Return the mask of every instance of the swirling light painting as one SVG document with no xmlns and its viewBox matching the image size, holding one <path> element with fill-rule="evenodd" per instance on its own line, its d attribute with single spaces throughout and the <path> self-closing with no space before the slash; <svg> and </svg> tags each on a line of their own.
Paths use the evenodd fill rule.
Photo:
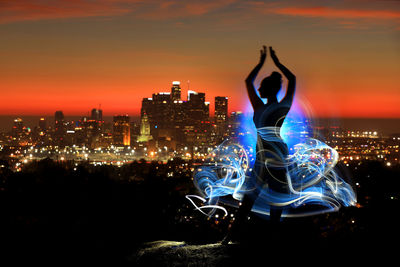
<svg viewBox="0 0 400 267">
<path fill-rule="evenodd" d="M 206 163 L 194 172 L 194 184 L 202 196 L 192 195 L 186 196 L 195 207 L 207 216 L 212 216 L 218 209 L 227 214 L 226 205 L 238 207 L 243 196 L 249 190 L 256 190 L 260 191 L 251 211 L 261 216 L 269 217 L 270 206 L 277 206 L 283 209 L 282 217 L 298 217 L 336 211 L 342 206 L 352 206 L 356 204 L 356 195 L 348 178 L 337 169 L 338 155 L 337 151 L 314 136 L 311 119 L 306 116 L 304 110 L 296 101 L 287 116 L 282 127 L 267 127 L 256 129 L 249 113 L 243 116 L 240 121 L 240 134 L 236 137 L 225 140 L 211 152 Z M 289 156 L 283 159 L 281 155 L 274 155 L 275 158 L 266 158 L 264 163 L 268 171 L 274 168 L 287 168 L 286 184 L 289 189 L 288 193 L 276 192 L 262 184 L 257 184 L 255 189 L 253 183 L 249 182 L 254 173 L 256 137 L 257 133 L 264 141 L 273 143 L 277 138 L 282 138 L 289 148 Z M 273 175 L 271 171 L 268 175 Z"/>
</svg>

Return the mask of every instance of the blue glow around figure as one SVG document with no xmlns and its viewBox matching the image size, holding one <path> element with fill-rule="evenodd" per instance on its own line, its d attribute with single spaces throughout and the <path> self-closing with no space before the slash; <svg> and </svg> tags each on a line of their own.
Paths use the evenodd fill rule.
<svg viewBox="0 0 400 267">
<path fill-rule="evenodd" d="M 306 117 L 299 104 L 295 103 L 287 116 L 285 122 L 280 129 L 268 129 L 280 132 L 282 138 L 288 146 L 290 155 L 285 161 L 288 175 L 287 180 L 290 190 L 289 194 L 274 192 L 266 188 L 262 190 L 251 211 L 268 217 L 271 204 L 283 207 L 282 217 L 294 217 L 312 215 L 327 212 L 337 211 L 342 206 L 351 206 L 356 204 L 356 196 L 352 187 L 337 172 L 336 165 L 338 158 L 338 152 L 321 141 L 314 138 L 310 119 Z M 253 167 L 255 158 L 256 134 L 257 130 L 251 120 L 252 113 L 246 113 L 241 117 L 238 137 L 227 140 L 221 144 L 209 155 L 207 163 L 195 170 L 194 182 L 202 196 L 186 196 L 192 203 L 205 214 L 211 216 L 218 209 L 227 212 L 223 205 L 232 205 L 232 197 L 238 204 L 248 189 L 246 185 Z M 199 199 L 203 202 L 202 206 L 195 204 L 194 198 Z M 273 142 L 274 137 L 267 134 L 265 138 Z"/>
<path fill-rule="evenodd" d="M 243 220 L 243 215 L 251 211 L 264 216 L 270 216 L 272 221 L 277 221 L 282 217 L 305 216 L 320 213 L 336 211 L 342 206 L 356 205 L 356 196 L 354 190 L 339 173 L 336 166 L 338 159 L 338 152 L 313 136 L 311 121 L 305 114 L 300 105 L 294 101 L 296 78 L 288 69 L 279 62 L 274 50 L 270 48 L 271 57 L 275 64 L 284 74 L 288 81 L 286 94 L 279 102 L 277 96 L 282 84 L 281 73 L 273 72 L 262 81 L 257 93 L 253 83 L 266 58 L 266 46 L 261 51 L 260 61 L 245 80 L 252 109 L 241 117 L 237 137 L 226 140 L 211 153 L 206 163 L 194 172 L 194 182 L 202 196 L 187 196 L 197 209 L 210 217 L 218 209 L 228 213 L 222 204 L 237 206 L 242 202 L 240 219 Z M 200 199 L 203 203 L 198 206 L 193 198 Z"/>
</svg>

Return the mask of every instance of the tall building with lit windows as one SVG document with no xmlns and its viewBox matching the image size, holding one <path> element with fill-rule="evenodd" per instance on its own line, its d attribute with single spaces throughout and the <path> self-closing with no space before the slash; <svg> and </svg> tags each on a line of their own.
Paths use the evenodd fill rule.
<svg viewBox="0 0 400 267">
<path fill-rule="evenodd" d="M 205 102 L 205 93 L 198 93 L 194 91 L 189 90 L 188 92 L 187 111 L 188 116 L 192 123 L 197 124 L 202 121 L 207 120 L 208 120 L 209 116 L 209 102 Z"/>
<path fill-rule="evenodd" d="M 171 111 L 171 94 L 168 92 L 160 92 L 152 95 L 153 102 L 154 106 L 152 117 L 153 121 L 149 121 L 154 129 L 158 129 L 158 131 L 161 129 L 166 129 L 170 127 L 171 125 L 171 115 L 170 117 Z"/>
<path fill-rule="evenodd" d="M 173 101 L 177 101 L 181 100 L 181 93 L 180 82 L 178 81 L 174 81 L 172 82 L 171 95 L 171 100 Z"/>
<path fill-rule="evenodd" d="M 64 143 L 64 139 L 66 134 L 65 120 L 64 115 L 62 111 L 56 111 L 55 113 L 54 136 L 54 142 L 55 140 L 56 144 L 60 144 Z"/>
<path fill-rule="evenodd" d="M 154 105 L 153 98 L 143 98 L 142 100 L 141 113 L 141 117 L 143 117 L 145 113 L 146 114 L 147 114 L 148 119 L 151 124 L 153 120 L 154 109 Z"/>
<path fill-rule="evenodd" d="M 46 119 L 43 117 L 42 116 L 39 120 L 39 127 L 41 131 L 46 131 L 47 127 Z"/>
<path fill-rule="evenodd" d="M 147 142 L 153 139 L 150 132 L 150 124 L 148 120 L 148 117 L 146 113 L 145 112 L 141 118 L 140 130 L 140 134 L 138 138 L 138 142 Z"/>
<path fill-rule="evenodd" d="M 214 113 L 215 121 L 218 125 L 219 124 L 227 122 L 228 118 L 228 97 L 217 96 L 216 98 L 215 96 L 215 111 Z"/>
<path fill-rule="evenodd" d="M 120 146 L 129 146 L 130 144 L 130 117 L 127 115 L 119 115 L 113 117 L 113 140 L 115 145 Z"/>
<path fill-rule="evenodd" d="M 103 132 L 104 124 L 102 110 L 100 109 L 95 109 L 95 108 L 91 110 L 91 116 L 89 122 L 90 129 L 89 134 L 92 139 L 97 139 L 98 136 Z"/>
<path fill-rule="evenodd" d="M 14 121 L 12 129 L 12 136 L 15 137 L 20 137 L 22 135 L 24 126 L 23 125 L 23 120 L 21 118 L 18 118 L 14 119 Z"/>
<path fill-rule="evenodd" d="M 190 90 L 188 92 L 188 97 L 186 101 L 181 99 L 181 90 L 179 81 L 174 81 L 172 84 L 171 92 L 166 92 L 154 93 L 151 98 L 143 98 L 141 110 L 141 118 L 146 118 L 150 127 L 150 134 L 153 138 L 159 144 L 167 142 L 178 144 L 190 143 L 197 144 L 201 144 L 206 143 L 208 134 L 210 133 L 211 124 L 209 118 L 209 113 L 210 103 L 205 101 L 205 93 L 200 93 Z M 140 136 L 146 136 L 142 134 Z"/>
</svg>

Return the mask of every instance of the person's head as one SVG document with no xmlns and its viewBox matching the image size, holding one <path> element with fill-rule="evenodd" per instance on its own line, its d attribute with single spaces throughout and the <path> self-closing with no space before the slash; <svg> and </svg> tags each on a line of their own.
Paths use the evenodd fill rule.
<svg viewBox="0 0 400 267">
<path fill-rule="evenodd" d="M 280 73 L 276 72 L 272 72 L 270 76 L 268 76 L 262 80 L 259 90 L 260 96 L 262 98 L 276 98 L 277 95 L 281 88 L 282 84 L 282 76 Z"/>
</svg>

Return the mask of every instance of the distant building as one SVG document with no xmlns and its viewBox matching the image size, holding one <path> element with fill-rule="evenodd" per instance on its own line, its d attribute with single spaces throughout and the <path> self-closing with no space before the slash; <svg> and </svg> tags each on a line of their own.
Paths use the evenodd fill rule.
<svg viewBox="0 0 400 267">
<path fill-rule="evenodd" d="M 171 100 L 173 101 L 177 101 L 181 100 L 181 93 L 180 82 L 178 81 L 174 81 L 172 82 L 171 95 Z"/>
<path fill-rule="evenodd" d="M 150 133 L 155 140 L 161 137 L 169 139 L 173 138 L 174 128 L 173 122 L 174 118 L 174 112 L 172 103 L 179 100 L 172 101 L 172 97 L 170 92 L 161 92 L 157 93 L 153 93 L 152 98 L 143 98 L 142 102 L 141 115 L 142 119 L 146 113 L 150 127 Z M 180 97 L 180 87 L 179 92 L 175 91 L 175 97 Z M 174 84 L 172 90 L 177 90 L 178 90 Z"/>
<path fill-rule="evenodd" d="M 11 132 L 13 145 L 26 145 L 31 144 L 31 140 L 30 136 L 31 134 L 31 130 L 29 127 L 25 127 L 21 118 L 15 118 L 14 121 L 13 126 Z"/>
<path fill-rule="evenodd" d="M 62 111 L 56 111 L 55 114 L 54 134 L 54 141 L 59 145 L 63 144 L 66 132 L 65 121 L 64 115 Z"/>
<path fill-rule="evenodd" d="M 24 126 L 23 125 L 23 120 L 21 118 L 18 118 L 14 119 L 14 121 L 12 129 L 12 136 L 14 137 L 18 137 L 22 135 Z"/>
<path fill-rule="evenodd" d="M 61 122 L 64 122 L 64 115 L 62 111 L 56 111 L 55 114 L 55 123 L 56 125 Z"/>
<path fill-rule="evenodd" d="M 189 143 L 198 144 L 203 144 L 207 143 L 207 137 L 210 133 L 209 107 L 210 103 L 205 101 L 205 93 L 200 93 L 189 90 L 187 101 L 181 100 L 181 90 L 179 81 L 174 81 L 171 88 L 171 92 L 166 92 L 154 93 L 151 98 L 142 98 L 141 116 L 142 120 L 146 117 L 150 126 L 150 134 L 153 138 L 158 146 L 163 143 L 168 143 L 172 146 Z M 141 134 L 141 140 L 145 140 L 144 135 Z"/>
<path fill-rule="evenodd" d="M 140 134 L 137 141 L 140 142 L 147 142 L 153 139 L 150 132 L 150 125 L 147 114 L 145 113 L 144 113 L 141 119 L 140 130 Z"/>
<path fill-rule="evenodd" d="M 231 112 L 230 120 L 232 124 L 238 123 L 238 125 L 243 118 L 244 118 L 244 114 L 240 111 L 234 111 L 236 112 Z"/>
<path fill-rule="evenodd" d="M 141 118 L 146 114 L 148 118 L 148 120 L 150 124 L 151 130 L 154 128 L 153 117 L 154 112 L 155 113 L 154 108 L 155 110 L 154 105 L 153 98 L 144 98 L 142 99 L 141 114 Z"/>
<path fill-rule="evenodd" d="M 129 146 L 130 144 L 130 117 L 127 115 L 119 115 L 113 117 L 113 136 L 114 144 L 118 146 Z"/>
<path fill-rule="evenodd" d="M 215 96 L 215 111 L 214 113 L 215 121 L 218 125 L 219 124 L 227 122 L 228 118 L 228 97 L 217 96 L 216 98 Z"/>
<path fill-rule="evenodd" d="M 191 121 L 195 125 L 201 122 L 209 119 L 209 102 L 205 102 L 205 93 L 198 93 L 194 91 L 189 90 L 188 93 L 188 101 L 187 110 L 188 116 Z"/>
<path fill-rule="evenodd" d="M 229 123 L 231 126 L 229 130 L 229 134 L 230 136 L 234 136 L 243 135 L 244 133 L 240 132 L 244 130 L 243 127 L 241 130 L 241 123 L 244 118 L 244 114 L 240 111 L 231 112 L 231 114 L 229 119 Z"/>
<path fill-rule="evenodd" d="M 92 109 L 91 114 L 91 119 L 94 120 L 99 121 L 103 121 L 103 117 L 102 110 L 100 109 L 94 109 L 96 108 Z"/>
<path fill-rule="evenodd" d="M 102 133 L 103 132 L 104 124 L 102 111 L 101 109 L 97 109 L 93 108 L 91 112 L 91 116 L 89 126 L 90 124 L 90 133 L 89 133 L 91 140 L 92 138 L 92 143 L 95 142 L 97 142 L 98 138 Z"/>
<path fill-rule="evenodd" d="M 157 137 L 160 130 L 170 129 L 171 125 L 171 94 L 168 92 L 159 92 L 161 93 L 156 93 L 152 95 L 153 103 L 153 108 L 152 121 L 150 121 L 150 123 L 153 129 L 152 129 L 155 133 Z"/>
<path fill-rule="evenodd" d="M 102 115 L 95 117 L 100 114 L 92 111 L 91 117 L 83 117 L 78 121 L 76 123 L 71 129 L 67 133 L 75 132 L 75 142 L 80 145 L 84 145 L 89 147 L 94 148 L 99 146 L 103 125 L 103 121 L 98 119 L 102 119 Z"/>
<path fill-rule="evenodd" d="M 39 127 L 41 131 L 45 132 L 47 128 L 47 126 L 46 119 L 43 117 L 42 116 L 39 120 Z"/>
<path fill-rule="evenodd" d="M 171 119 L 172 123 L 171 124 L 174 129 L 174 136 L 175 140 L 182 142 L 185 140 L 184 137 L 184 128 L 188 121 L 187 106 L 188 102 L 180 100 L 179 101 L 175 100 L 171 105 L 172 107 L 170 116 L 173 118 Z"/>
</svg>

